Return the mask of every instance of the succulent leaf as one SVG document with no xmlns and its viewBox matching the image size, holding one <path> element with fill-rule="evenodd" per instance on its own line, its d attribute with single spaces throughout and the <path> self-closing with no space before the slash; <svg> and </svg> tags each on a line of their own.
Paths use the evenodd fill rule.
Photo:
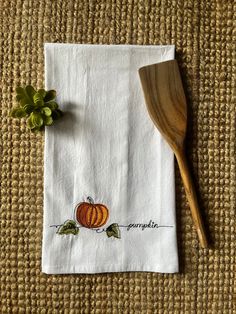
<svg viewBox="0 0 236 314">
<path fill-rule="evenodd" d="M 44 123 L 46 126 L 49 126 L 53 124 L 53 120 L 51 116 L 45 116 L 43 117 Z"/>
<path fill-rule="evenodd" d="M 49 117 L 50 115 L 51 117 L 52 112 L 50 108 L 48 107 L 43 107 L 41 110 L 41 111 L 44 115 Z"/>
<path fill-rule="evenodd" d="M 23 110 L 25 109 L 21 107 L 17 107 L 15 108 L 11 111 L 10 115 L 15 118 L 21 118 L 26 116 L 27 114 L 25 110 Z"/>
<path fill-rule="evenodd" d="M 33 125 L 36 127 L 41 127 L 43 124 L 43 119 L 41 114 L 37 112 L 32 112 L 30 115 L 31 120 Z"/>
<path fill-rule="evenodd" d="M 54 101 L 50 101 L 48 102 L 47 102 L 44 104 L 48 106 L 46 107 L 48 107 L 52 110 L 58 109 L 58 104 Z"/>
<path fill-rule="evenodd" d="M 44 98 L 44 102 L 47 102 L 55 99 L 56 97 L 56 91 L 54 90 L 49 90 L 48 92 L 47 90 L 45 97 Z"/>
<path fill-rule="evenodd" d="M 34 110 L 34 106 L 29 104 L 27 104 L 23 106 L 24 109 L 27 114 L 29 114 Z"/>
<path fill-rule="evenodd" d="M 33 104 L 33 96 L 35 92 L 35 91 L 32 86 L 29 85 L 25 87 L 27 88 L 18 87 L 16 88 L 17 96 L 17 100 L 20 101 L 20 102 L 22 106 L 26 104 Z"/>
<path fill-rule="evenodd" d="M 39 88 L 38 92 L 41 96 L 43 100 L 46 95 L 46 91 L 44 89 L 40 89 Z"/>
</svg>

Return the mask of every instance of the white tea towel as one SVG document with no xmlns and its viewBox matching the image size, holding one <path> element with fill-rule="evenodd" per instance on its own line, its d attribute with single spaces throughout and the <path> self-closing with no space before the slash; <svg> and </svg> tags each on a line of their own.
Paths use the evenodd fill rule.
<svg viewBox="0 0 236 314">
<path fill-rule="evenodd" d="M 174 58 L 174 46 L 89 45 L 73 44 L 45 44 L 45 69 L 46 89 L 55 89 L 58 95 L 57 100 L 65 115 L 52 126 L 47 128 L 45 134 L 44 187 L 44 211 L 42 265 L 42 272 L 50 274 L 73 273 L 88 273 L 142 271 L 169 273 L 178 272 L 178 262 L 176 238 L 174 173 L 174 155 L 151 121 L 147 112 L 137 70 L 142 66 L 169 60 Z"/>
</svg>

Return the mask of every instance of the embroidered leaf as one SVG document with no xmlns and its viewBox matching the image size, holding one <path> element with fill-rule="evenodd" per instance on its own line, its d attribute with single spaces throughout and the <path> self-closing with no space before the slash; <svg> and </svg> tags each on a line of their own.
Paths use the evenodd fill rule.
<svg viewBox="0 0 236 314">
<path fill-rule="evenodd" d="M 112 237 L 112 236 L 116 238 L 121 238 L 120 234 L 120 230 L 118 224 L 116 223 L 111 224 L 106 230 L 106 233 L 108 237 Z"/>
<path fill-rule="evenodd" d="M 58 231 L 57 232 L 58 234 L 63 235 L 63 234 L 67 235 L 69 234 L 78 235 L 79 231 L 79 227 L 76 226 L 76 222 L 72 220 L 68 220 L 66 221 L 65 221 L 63 225 L 60 226 Z"/>
</svg>

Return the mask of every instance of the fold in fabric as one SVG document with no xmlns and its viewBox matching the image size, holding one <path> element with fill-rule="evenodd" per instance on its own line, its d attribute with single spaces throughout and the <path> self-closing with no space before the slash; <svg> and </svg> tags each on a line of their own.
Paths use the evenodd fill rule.
<svg viewBox="0 0 236 314">
<path fill-rule="evenodd" d="M 141 271 L 169 273 L 178 272 L 178 260 L 176 238 L 174 171 L 174 157 L 171 150 L 152 123 L 147 112 L 137 70 L 142 66 L 174 59 L 174 46 L 139 46 L 60 44 L 45 44 L 45 73 L 46 89 L 55 89 L 57 93 L 57 101 L 65 115 L 52 126 L 46 128 L 45 135 L 44 170 L 44 212 L 42 258 L 42 271 L 48 274 Z"/>
</svg>

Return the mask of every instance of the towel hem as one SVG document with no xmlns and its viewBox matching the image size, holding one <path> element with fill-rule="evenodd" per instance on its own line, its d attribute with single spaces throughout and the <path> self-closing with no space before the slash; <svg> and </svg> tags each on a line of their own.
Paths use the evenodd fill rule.
<svg viewBox="0 0 236 314">
<path fill-rule="evenodd" d="M 77 274 L 75 273 L 82 274 L 107 273 L 114 272 L 146 272 L 167 273 L 178 273 L 179 271 L 178 267 L 176 265 L 172 266 L 165 267 L 153 267 L 145 265 L 146 266 L 138 265 L 134 265 L 123 268 L 125 267 L 117 265 L 116 266 L 112 266 L 104 268 L 103 267 L 91 266 L 82 267 L 82 266 L 67 267 L 45 266 L 42 267 L 42 272 L 46 274 Z"/>
</svg>

